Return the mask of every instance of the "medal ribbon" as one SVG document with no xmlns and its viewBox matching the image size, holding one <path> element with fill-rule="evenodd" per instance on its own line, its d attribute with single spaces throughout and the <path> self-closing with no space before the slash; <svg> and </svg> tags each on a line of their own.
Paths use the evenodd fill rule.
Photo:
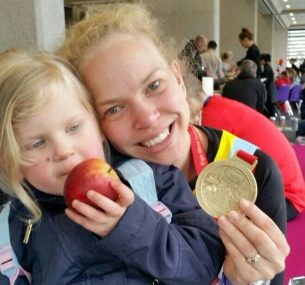
<svg viewBox="0 0 305 285">
<path fill-rule="evenodd" d="M 245 151 L 240 149 L 240 150 L 237 151 L 237 156 L 242 159 L 248 163 L 252 165 L 257 159 L 257 156 L 253 155 L 252 155 L 249 153 Z"/>
<path fill-rule="evenodd" d="M 203 169 L 203 168 L 207 166 L 208 165 L 208 161 L 206 153 L 202 144 L 199 138 L 199 136 L 197 132 L 195 127 L 191 125 L 189 125 L 188 130 L 189 136 L 190 134 L 191 147 L 192 155 L 195 166 L 196 172 L 198 176 Z"/>
<path fill-rule="evenodd" d="M 229 148 L 229 149 L 224 148 L 220 147 L 222 150 L 216 156 L 215 160 L 224 159 L 225 157 L 229 158 L 230 156 L 229 154 L 230 150 L 235 149 L 234 142 L 238 142 L 239 147 L 242 147 L 248 150 L 247 151 L 241 150 L 243 149 L 238 149 L 236 155 L 238 157 L 250 165 L 253 165 L 254 162 L 257 161 L 257 157 L 249 152 L 254 152 L 256 148 L 255 146 L 245 141 L 244 141 L 225 131 L 223 131 L 228 136 L 229 140 L 226 144 Z M 208 165 L 208 161 L 207 156 L 198 134 L 195 127 L 189 124 L 188 131 L 190 136 L 191 146 L 192 155 L 196 170 L 196 174 L 199 175 L 204 168 Z M 244 144 L 240 145 L 241 140 Z M 256 170 L 254 169 L 251 171 L 253 172 Z M 220 157 L 216 157 L 220 155 Z"/>
</svg>

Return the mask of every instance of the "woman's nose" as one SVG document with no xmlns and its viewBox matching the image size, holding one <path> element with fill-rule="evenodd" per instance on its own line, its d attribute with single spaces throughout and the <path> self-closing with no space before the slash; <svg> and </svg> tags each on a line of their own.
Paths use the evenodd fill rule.
<svg viewBox="0 0 305 285">
<path fill-rule="evenodd" d="M 131 115 L 133 116 L 134 127 L 137 129 L 143 129 L 148 128 L 154 124 L 159 119 L 160 115 L 160 113 L 157 107 L 149 102 L 142 104 L 135 110 L 133 110 Z"/>
</svg>

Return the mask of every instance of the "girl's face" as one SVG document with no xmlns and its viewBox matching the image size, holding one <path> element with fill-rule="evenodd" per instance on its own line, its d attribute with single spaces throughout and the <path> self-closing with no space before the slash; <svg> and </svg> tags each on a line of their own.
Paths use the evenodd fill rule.
<svg viewBox="0 0 305 285">
<path fill-rule="evenodd" d="M 179 167 L 184 163 L 189 150 L 189 137 L 187 132 L 190 116 L 187 102 L 185 89 L 178 63 L 174 62 L 169 66 L 164 58 L 150 40 L 140 36 L 116 34 L 89 51 L 81 66 L 80 72 L 87 87 L 93 96 L 99 116 L 99 122 L 104 134 L 118 151 L 138 158 L 163 164 L 174 164 Z"/>
<path fill-rule="evenodd" d="M 21 171 L 22 176 L 32 185 L 43 192 L 58 195 L 63 195 L 64 183 L 68 174 L 75 165 L 86 159 L 99 157 L 104 158 L 102 147 L 102 139 L 99 132 L 98 125 L 93 114 L 90 113 L 82 104 L 74 92 L 67 90 L 60 94 L 47 103 L 32 117 L 24 121 L 16 130 L 16 136 L 23 158 L 27 159 L 31 161 L 30 165 L 22 166 Z"/>
</svg>

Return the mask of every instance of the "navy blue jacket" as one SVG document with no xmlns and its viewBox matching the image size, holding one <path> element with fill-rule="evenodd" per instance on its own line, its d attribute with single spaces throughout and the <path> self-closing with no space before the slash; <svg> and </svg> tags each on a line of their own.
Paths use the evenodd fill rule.
<svg viewBox="0 0 305 285">
<path fill-rule="evenodd" d="M 26 209 L 17 201 L 13 201 L 9 219 L 11 240 L 13 247 L 21 265 L 28 271 L 32 273 L 32 285 L 54 285 L 69 284 L 86 285 L 153 284 L 153 280 L 159 280 L 159 284 L 210 284 L 220 270 L 224 260 L 224 248 L 219 237 L 217 223 L 202 211 L 191 191 L 183 175 L 174 167 L 152 165 L 155 176 L 158 198 L 172 211 L 173 217 L 170 224 L 136 195 L 134 203 L 130 205 L 118 225 L 106 237 L 101 238 L 86 230 L 69 219 L 64 213 L 66 206 L 62 197 L 54 196 L 33 190 L 42 209 L 42 218 L 39 224 L 34 225 L 27 245 L 22 244 L 25 230 L 25 223 L 21 220 L 26 218 Z M 19 285 L 29 284 L 24 278 L 19 278 L 15 284 Z M 6 277 L 0 275 L 0 285 L 9 284 Z"/>
</svg>

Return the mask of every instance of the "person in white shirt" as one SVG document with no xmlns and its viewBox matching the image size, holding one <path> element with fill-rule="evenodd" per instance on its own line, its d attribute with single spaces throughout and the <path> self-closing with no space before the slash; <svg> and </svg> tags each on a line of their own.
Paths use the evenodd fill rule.
<svg viewBox="0 0 305 285">
<path fill-rule="evenodd" d="M 209 41 L 208 46 L 208 50 L 204 53 L 201 55 L 202 59 L 202 63 L 204 67 L 208 69 L 208 75 L 212 77 L 216 80 L 222 79 L 224 78 L 224 74 L 222 68 L 222 62 L 220 58 L 216 53 L 216 51 L 217 45 L 215 41 Z"/>
</svg>

